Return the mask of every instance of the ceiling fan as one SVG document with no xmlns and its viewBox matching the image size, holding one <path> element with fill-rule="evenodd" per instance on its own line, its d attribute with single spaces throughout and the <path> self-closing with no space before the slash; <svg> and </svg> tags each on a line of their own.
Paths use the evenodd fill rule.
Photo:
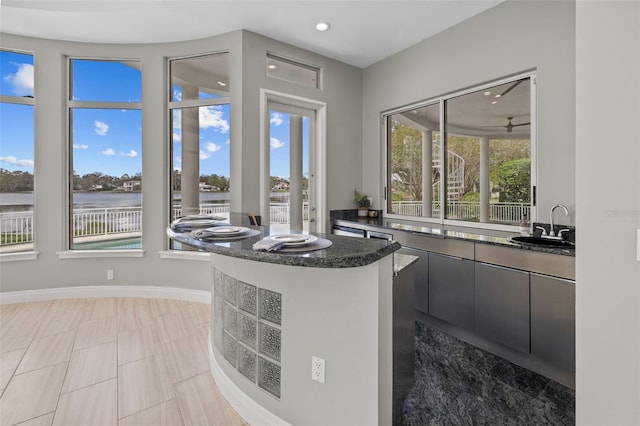
<svg viewBox="0 0 640 426">
<path fill-rule="evenodd" d="M 507 117 L 508 121 L 507 125 L 501 126 L 484 126 L 487 127 L 503 127 L 507 129 L 507 133 L 512 133 L 514 127 L 524 126 L 532 124 L 530 122 L 515 124 L 511 123 L 514 117 L 512 115 L 511 117 Z"/>
</svg>

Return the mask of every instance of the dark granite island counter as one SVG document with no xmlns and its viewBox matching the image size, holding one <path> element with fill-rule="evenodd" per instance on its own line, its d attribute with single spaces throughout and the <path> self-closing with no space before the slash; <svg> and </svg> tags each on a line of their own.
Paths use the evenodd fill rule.
<svg viewBox="0 0 640 426">
<path fill-rule="evenodd" d="M 313 234 L 332 243 L 330 247 L 307 252 L 289 253 L 255 251 L 251 246 L 270 234 L 269 228 L 251 227 L 260 234 L 241 240 L 206 242 L 194 239 L 190 233 L 167 230 L 168 235 L 176 241 L 210 252 L 212 266 L 212 313 L 209 344 L 211 373 L 224 396 L 249 424 L 276 424 L 387 425 L 392 423 L 393 346 L 392 329 L 393 253 L 401 247 L 397 242 L 360 239 L 331 235 Z M 315 381 L 311 376 L 314 358 L 324 361 L 324 376 Z"/>
</svg>

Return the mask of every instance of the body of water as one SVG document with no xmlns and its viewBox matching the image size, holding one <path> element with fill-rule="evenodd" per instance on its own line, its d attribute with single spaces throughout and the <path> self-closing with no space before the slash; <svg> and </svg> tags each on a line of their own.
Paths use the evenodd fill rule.
<svg viewBox="0 0 640 426">
<path fill-rule="evenodd" d="M 76 192 L 74 195 L 74 209 L 80 209 L 118 207 L 137 207 L 142 205 L 142 193 L 138 192 Z M 0 212 L 10 212 L 31 211 L 33 203 L 33 193 L 29 192 L 15 192 L 11 193 L 0 193 Z M 200 195 L 201 204 L 228 204 L 230 201 L 230 192 L 201 192 Z M 289 199 L 289 192 L 272 192 L 270 201 L 278 203 L 286 203 Z M 174 195 L 174 202 L 179 205 L 181 198 L 179 193 L 178 193 Z"/>
</svg>

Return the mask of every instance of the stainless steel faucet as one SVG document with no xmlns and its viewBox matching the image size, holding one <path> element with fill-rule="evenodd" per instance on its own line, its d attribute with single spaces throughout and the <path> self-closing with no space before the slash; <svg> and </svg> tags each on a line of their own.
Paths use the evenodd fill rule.
<svg viewBox="0 0 640 426">
<path fill-rule="evenodd" d="M 550 231 L 548 235 L 551 237 L 555 237 L 554 224 L 553 217 L 554 219 L 554 212 L 556 208 L 561 208 L 565 211 L 565 216 L 569 216 L 569 212 L 566 206 L 559 204 L 560 205 L 555 205 L 551 208 L 550 213 Z"/>
</svg>

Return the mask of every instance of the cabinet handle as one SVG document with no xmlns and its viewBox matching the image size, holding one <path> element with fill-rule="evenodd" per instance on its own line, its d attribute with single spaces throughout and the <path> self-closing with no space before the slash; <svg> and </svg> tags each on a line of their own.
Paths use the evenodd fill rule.
<svg viewBox="0 0 640 426">
<path fill-rule="evenodd" d="M 488 263 L 482 262 L 480 262 L 481 265 L 494 268 L 511 271 L 526 273 L 528 273 L 529 272 L 525 271 L 518 269 L 502 266 Z"/>
<path fill-rule="evenodd" d="M 464 259 L 461 257 L 444 254 L 438 253 L 433 252 L 433 254 L 437 255 L 451 259 L 460 261 Z"/>
</svg>

